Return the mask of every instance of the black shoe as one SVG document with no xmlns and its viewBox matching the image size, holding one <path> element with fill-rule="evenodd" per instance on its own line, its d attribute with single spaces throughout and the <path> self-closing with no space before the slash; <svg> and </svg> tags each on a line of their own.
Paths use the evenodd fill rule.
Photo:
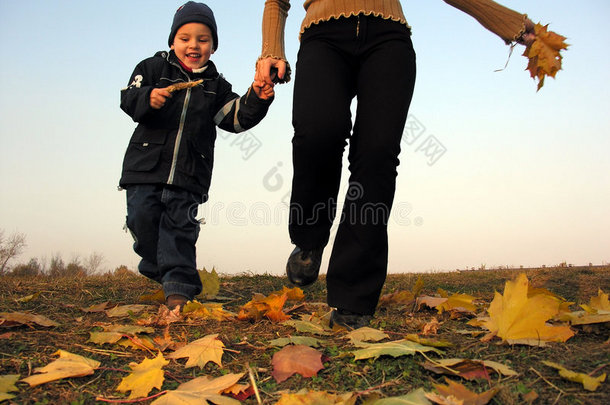
<svg viewBox="0 0 610 405">
<path fill-rule="evenodd" d="M 372 315 L 364 315 L 341 309 L 336 309 L 332 311 L 330 321 L 330 326 L 332 329 L 334 325 L 339 325 L 351 329 L 356 329 L 368 326 L 372 319 Z"/>
<path fill-rule="evenodd" d="M 286 267 L 286 271 L 289 281 L 293 284 L 301 287 L 310 285 L 317 280 L 321 264 L 323 248 L 320 248 L 309 251 L 304 251 L 297 246 L 289 256 Z"/>
</svg>

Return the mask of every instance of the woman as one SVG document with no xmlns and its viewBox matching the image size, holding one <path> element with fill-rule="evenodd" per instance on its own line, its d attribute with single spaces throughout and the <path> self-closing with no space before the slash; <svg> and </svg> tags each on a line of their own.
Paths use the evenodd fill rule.
<svg viewBox="0 0 610 405">
<path fill-rule="evenodd" d="M 387 224 L 394 196 L 401 139 L 415 83 L 415 54 L 410 37 L 410 29 L 398 0 L 307 0 L 304 4 L 307 13 L 302 24 L 293 99 L 293 177 L 289 224 L 290 238 L 296 246 L 289 257 L 286 270 L 289 281 L 298 286 L 307 286 L 317 279 L 324 247 L 328 243 L 331 225 L 335 217 L 336 201 L 341 174 L 343 152 L 349 138 L 349 187 L 329 263 L 327 278 L 328 305 L 334 308 L 330 323 L 355 328 L 366 326 L 372 318 L 386 277 L 388 251 Z M 289 0 L 266 0 L 263 18 L 263 50 L 257 64 L 256 80 L 268 82 L 277 81 L 284 82 L 290 80 L 290 69 L 284 53 L 284 28 L 290 5 Z M 444 0 L 449 4 L 471 15 L 506 42 L 528 43 L 534 39 L 533 25 L 526 15 L 518 13 L 489 0 Z M 355 96 L 358 102 L 353 129 L 350 105 Z"/>
</svg>

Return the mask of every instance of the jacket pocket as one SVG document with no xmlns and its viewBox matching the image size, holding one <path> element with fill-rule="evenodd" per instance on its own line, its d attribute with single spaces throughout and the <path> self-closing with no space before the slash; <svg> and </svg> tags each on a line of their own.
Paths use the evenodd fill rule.
<svg viewBox="0 0 610 405">
<path fill-rule="evenodd" d="M 125 158 L 124 169 L 131 171 L 151 171 L 158 165 L 170 131 L 166 129 L 156 129 L 152 130 L 144 127 L 138 126 L 135 131 L 126 152 Z"/>
</svg>

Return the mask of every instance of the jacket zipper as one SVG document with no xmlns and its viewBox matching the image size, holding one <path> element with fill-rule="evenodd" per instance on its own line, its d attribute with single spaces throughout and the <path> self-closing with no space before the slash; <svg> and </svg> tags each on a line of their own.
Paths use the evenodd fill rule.
<svg viewBox="0 0 610 405">
<path fill-rule="evenodd" d="M 190 99 L 191 91 L 190 87 L 186 92 L 183 108 L 181 114 L 179 127 L 175 141 L 174 150 L 171 167 L 168 179 L 167 184 L 173 184 L 177 163 L 179 152 L 180 147 L 181 139 L 183 132 L 186 115 L 187 110 Z"/>
</svg>

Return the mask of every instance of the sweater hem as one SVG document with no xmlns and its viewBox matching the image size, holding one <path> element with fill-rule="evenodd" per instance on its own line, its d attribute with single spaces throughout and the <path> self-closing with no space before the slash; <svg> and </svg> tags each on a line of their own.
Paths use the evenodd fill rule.
<svg viewBox="0 0 610 405">
<path fill-rule="evenodd" d="M 369 11 L 361 10 L 359 11 L 353 11 L 349 13 L 341 13 L 338 15 L 331 15 L 327 17 L 315 19 L 303 24 L 300 31 L 299 35 L 299 39 L 306 29 L 323 22 L 329 21 L 332 19 L 348 18 L 354 16 L 362 15 L 367 16 L 371 16 L 383 18 L 385 20 L 389 20 L 401 23 L 411 30 L 412 28 L 407 22 L 406 18 L 390 16 L 386 16 L 381 13 L 377 13 L 374 11 Z"/>
</svg>

